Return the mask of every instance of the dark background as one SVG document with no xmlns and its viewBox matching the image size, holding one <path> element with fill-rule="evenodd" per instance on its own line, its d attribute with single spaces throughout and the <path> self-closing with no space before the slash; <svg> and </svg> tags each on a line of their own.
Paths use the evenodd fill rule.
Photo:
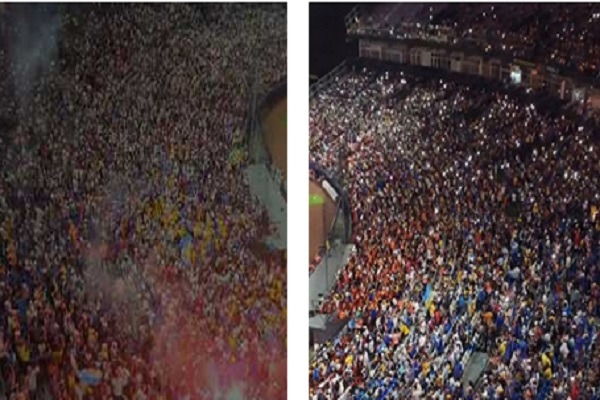
<svg viewBox="0 0 600 400">
<path fill-rule="evenodd" d="M 319 78 L 328 72 L 348 57 L 357 54 L 356 50 L 357 46 L 357 42 L 347 43 L 344 19 L 346 15 L 357 3 L 310 3 L 309 10 L 309 71 L 311 75 Z"/>
</svg>

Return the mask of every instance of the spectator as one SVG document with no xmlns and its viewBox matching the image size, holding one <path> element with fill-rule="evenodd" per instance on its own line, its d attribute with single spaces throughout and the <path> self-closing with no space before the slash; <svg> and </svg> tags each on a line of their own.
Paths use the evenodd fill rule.
<svg viewBox="0 0 600 400">
<path fill-rule="evenodd" d="M 562 399 L 568 391 L 581 398 L 597 398 L 600 383 L 594 371 L 598 370 L 597 322 L 600 315 L 598 281 L 600 254 L 599 185 L 599 152 L 593 126 L 555 110 L 540 110 L 529 97 L 491 85 L 426 78 L 406 71 L 392 72 L 370 67 L 339 75 L 334 85 L 316 94 L 310 105 L 311 161 L 345 178 L 353 216 L 353 240 L 356 250 L 320 311 L 350 318 L 349 327 L 331 342 L 317 345 L 310 375 L 310 391 L 316 398 L 335 399 L 341 384 L 354 399 L 409 398 L 537 398 L 546 393 Z M 486 351 L 490 357 L 489 369 L 480 383 L 463 387 L 462 376 L 474 351 Z M 349 131 L 354 132 L 354 140 L 347 141 Z M 339 154 L 348 154 L 340 163 Z"/>
<path fill-rule="evenodd" d="M 250 196 L 243 172 L 244 162 L 227 163 L 244 130 L 252 80 L 257 76 L 266 87 L 278 81 L 286 71 L 285 40 L 286 12 L 283 5 L 105 4 L 63 7 L 56 25 L 57 53 L 42 61 L 29 90 L 0 91 L 0 104 L 17 104 L 8 110 L 18 123 L 2 135 L 0 181 L 0 394 L 8 398 L 58 398 L 212 399 L 236 390 L 249 400 L 285 397 L 285 373 L 280 360 L 285 358 L 285 253 L 267 250 L 262 243 L 269 229 L 264 210 Z M 12 81 L 1 87 L 14 87 L 25 70 L 19 47 L 4 50 L 10 74 L 1 78 Z M 23 32 L 19 25 L 5 27 L 13 39 Z M 10 6 L 7 13 L 18 11 L 18 5 Z M 18 47 L 17 39 L 7 43 Z"/>
<path fill-rule="evenodd" d="M 404 3 L 388 4 L 382 5 L 370 5 L 363 7 L 359 24 L 351 27 L 351 31 L 371 29 L 383 34 L 401 38 L 441 41 L 462 45 L 475 45 L 492 54 L 506 54 L 533 62 L 540 63 L 593 77 L 597 77 L 600 72 L 600 45 L 597 40 L 599 35 L 600 7 L 596 3 L 563 4 L 529 3 L 500 4 L 496 3 L 432 4 Z"/>
</svg>

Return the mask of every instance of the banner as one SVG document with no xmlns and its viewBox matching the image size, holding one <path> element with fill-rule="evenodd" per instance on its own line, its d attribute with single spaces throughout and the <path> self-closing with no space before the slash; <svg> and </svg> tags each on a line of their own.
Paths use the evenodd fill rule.
<svg viewBox="0 0 600 400">
<path fill-rule="evenodd" d="M 430 283 L 428 283 L 422 300 L 424 304 L 427 304 L 428 300 L 431 298 L 432 292 L 432 287 Z"/>
<path fill-rule="evenodd" d="M 78 372 L 78 377 L 80 381 L 89 386 L 95 386 L 101 383 L 102 377 L 101 372 L 96 369 L 83 369 Z"/>
</svg>

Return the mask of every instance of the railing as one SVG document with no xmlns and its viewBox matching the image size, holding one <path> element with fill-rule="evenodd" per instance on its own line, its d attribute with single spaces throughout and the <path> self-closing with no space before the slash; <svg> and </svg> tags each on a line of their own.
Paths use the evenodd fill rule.
<svg viewBox="0 0 600 400">
<path fill-rule="evenodd" d="M 338 198 L 337 201 L 337 209 L 336 216 L 330 227 L 330 232 L 335 227 L 341 210 L 341 213 L 344 218 L 344 231 L 342 237 L 334 237 L 334 239 L 341 239 L 343 243 L 347 243 L 350 241 L 352 224 L 351 219 L 350 203 L 348 195 L 344 189 L 340 185 L 337 180 L 331 177 L 330 174 L 315 163 L 311 163 L 309 168 L 314 171 L 317 176 L 325 180 L 334 188 L 337 193 Z"/>
<path fill-rule="evenodd" d="M 434 27 L 429 30 L 422 29 L 418 24 L 411 24 L 405 23 L 397 27 L 392 28 L 370 27 L 367 26 L 363 27 L 356 25 L 351 28 L 347 33 L 351 36 L 360 36 L 386 38 L 400 40 L 419 40 L 440 43 L 467 46 L 476 49 L 474 43 L 477 41 L 473 39 L 460 39 L 452 33 L 448 31 L 446 27 Z"/>
<path fill-rule="evenodd" d="M 348 65 L 347 59 L 342 62 L 312 85 L 310 86 L 309 93 L 309 97 L 312 98 L 316 93 L 325 89 L 332 85 L 335 81 L 335 77 L 339 75 L 347 69 Z"/>
<path fill-rule="evenodd" d="M 404 65 L 418 66 L 485 78 L 506 81 L 509 77 L 514 63 L 495 59 L 486 61 L 481 57 L 464 57 L 458 60 L 454 60 L 454 54 L 443 48 L 412 46 L 408 44 L 402 49 L 390 47 L 384 41 L 376 43 L 382 47 L 375 49 L 368 46 L 359 46 L 359 55 L 363 58 L 376 60 Z M 521 76 L 521 81 L 520 85 L 534 89 L 543 89 L 552 93 L 557 97 L 566 98 L 575 87 L 570 79 L 558 77 L 554 75 L 541 72 L 534 68 L 521 65 L 519 69 Z M 422 56 L 427 57 L 428 62 L 423 61 Z"/>
<path fill-rule="evenodd" d="M 353 28 L 357 23 L 358 19 L 360 16 L 360 12 L 359 5 L 358 5 L 354 7 L 353 7 L 348 14 L 344 18 L 347 31 Z"/>
</svg>

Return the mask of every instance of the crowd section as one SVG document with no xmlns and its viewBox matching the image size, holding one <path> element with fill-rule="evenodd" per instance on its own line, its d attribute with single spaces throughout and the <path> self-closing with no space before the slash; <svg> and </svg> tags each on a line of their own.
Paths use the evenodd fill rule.
<svg viewBox="0 0 600 400">
<path fill-rule="evenodd" d="M 464 39 L 472 39 L 471 43 L 476 43 L 490 53 L 503 53 L 535 62 L 541 62 L 554 67 L 575 71 L 595 77 L 600 73 L 600 44 L 596 39 L 600 34 L 600 6 L 596 3 L 553 3 L 475 4 L 471 3 L 453 4 L 408 4 L 403 3 L 371 6 L 365 7 L 361 26 L 389 30 L 395 35 L 428 40 L 440 35 L 445 35 L 450 42 L 466 43 Z"/>
<path fill-rule="evenodd" d="M 564 115 L 559 109 L 549 113 L 529 101 L 525 93 L 514 94 L 479 83 L 464 84 L 446 79 L 424 79 L 418 74 L 369 68 L 340 75 L 334 85 L 316 94 L 310 104 L 311 160 L 330 171 L 342 170 L 351 205 L 355 251 L 320 310 L 349 320 L 348 325 L 333 341 L 316 345 L 309 373 L 311 399 L 548 399 L 600 399 L 598 325 L 600 314 L 600 157 L 597 127 Z M 484 373 L 477 382 L 462 379 L 473 352 L 486 352 L 490 359 Z M 341 163 L 338 156 L 348 154 Z"/>
<path fill-rule="evenodd" d="M 286 252 L 267 249 L 262 243 L 270 228 L 264 209 L 251 197 L 243 170 L 245 156 L 231 157 L 233 149 L 243 141 L 253 78 L 259 78 L 261 87 L 272 85 L 286 74 L 286 5 L 214 4 L 129 4 L 64 6 L 57 29 L 57 53 L 40 72 L 29 91 L 0 92 L 0 100 L 18 123 L 3 134 L 0 178 L 0 399 L 273 399 L 286 397 Z M 16 82 L 25 66 L 3 59 L 10 74 L 1 77 Z M 18 38 L 18 28 L 2 27 Z M 16 49 L 3 49 L 5 54 L 17 55 Z"/>
</svg>

